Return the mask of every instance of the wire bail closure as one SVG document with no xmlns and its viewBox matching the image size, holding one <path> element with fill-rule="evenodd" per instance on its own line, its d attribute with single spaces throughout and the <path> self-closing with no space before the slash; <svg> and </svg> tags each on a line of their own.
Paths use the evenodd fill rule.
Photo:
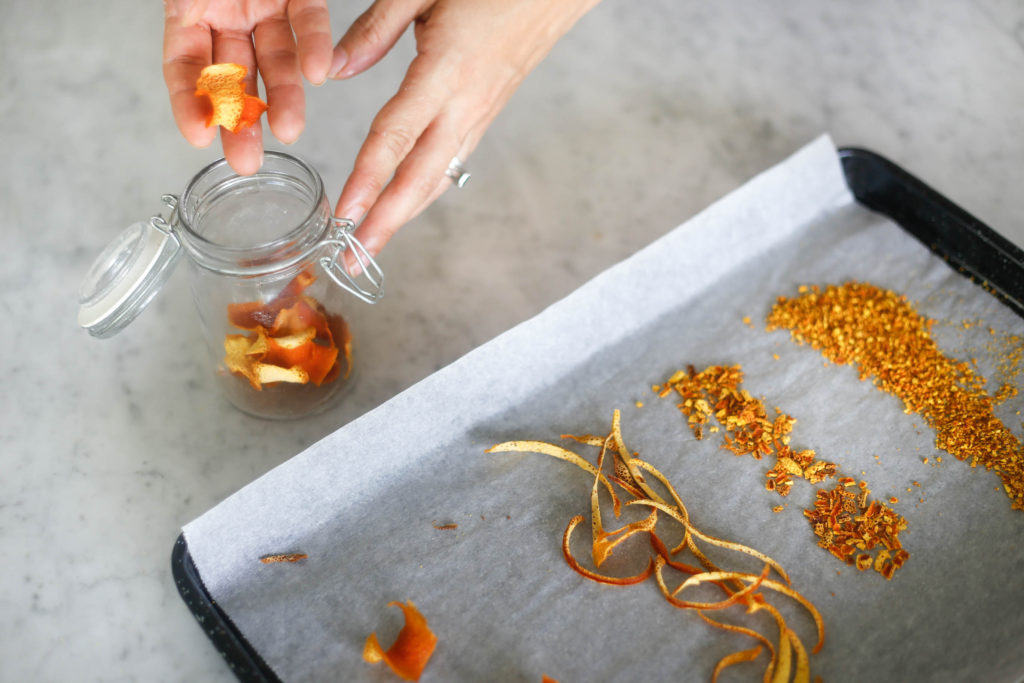
<svg viewBox="0 0 1024 683">
<path fill-rule="evenodd" d="M 333 247 L 330 254 L 321 257 L 318 262 L 336 284 L 366 303 L 373 304 L 383 297 L 383 271 L 359 240 L 352 235 L 355 225 L 350 219 L 332 217 L 333 228 L 330 238 L 323 241 L 322 246 Z M 346 269 L 342 255 L 350 249 L 360 270 L 354 276 Z M 360 280 L 367 281 L 367 285 L 360 284 Z"/>
</svg>

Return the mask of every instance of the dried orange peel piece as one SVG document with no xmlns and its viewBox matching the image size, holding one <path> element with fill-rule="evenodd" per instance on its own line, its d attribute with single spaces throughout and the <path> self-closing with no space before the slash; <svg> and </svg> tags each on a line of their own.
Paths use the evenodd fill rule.
<svg viewBox="0 0 1024 683">
<path fill-rule="evenodd" d="M 405 680 L 418 681 L 436 646 L 437 637 L 430 629 L 426 620 L 411 600 L 405 603 L 391 602 L 387 606 L 396 606 L 402 609 L 404 615 L 405 623 L 391 647 L 386 652 L 381 646 L 374 632 L 370 634 L 364 647 L 363 657 L 366 662 L 371 663 L 385 662 L 395 674 Z"/>
<path fill-rule="evenodd" d="M 235 63 L 219 63 L 205 67 L 197 80 L 195 94 L 209 98 L 212 108 L 206 122 L 207 127 L 219 125 L 234 133 L 258 122 L 267 106 L 260 98 L 245 93 L 244 79 L 248 71 L 246 67 Z"/>
<path fill-rule="evenodd" d="M 270 302 L 241 302 L 228 304 L 228 319 L 231 325 L 251 333 L 247 335 L 228 334 L 225 339 L 225 364 L 232 373 L 245 377 L 256 390 L 260 391 L 265 384 L 280 382 L 321 385 L 332 381 L 341 376 L 341 361 L 345 364 L 344 377 L 348 377 L 351 370 L 351 335 L 342 316 L 328 314 L 319 301 L 303 293 L 317 278 L 307 269 L 294 277 Z"/>
</svg>

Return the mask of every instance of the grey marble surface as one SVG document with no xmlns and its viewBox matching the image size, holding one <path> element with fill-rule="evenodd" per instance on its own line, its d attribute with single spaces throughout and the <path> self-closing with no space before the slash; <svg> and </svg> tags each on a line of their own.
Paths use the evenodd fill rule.
<svg viewBox="0 0 1024 683">
<path fill-rule="evenodd" d="M 233 678 L 177 596 L 168 559 L 180 526 L 310 444 L 566 294 L 824 131 L 839 144 L 870 147 L 908 168 L 1019 245 L 1024 245 L 1024 6 L 1017 0 L 768 3 L 746 0 L 709 3 L 608 0 L 585 18 L 523 85 L 470 160 L 471 185 L 447 195 L 405 228 L 380 257 L 390 289 L 382 304 L 354 309 L 362 373 L 356 388 L 335 411 L 304 420 L 277 424 L 248 418 L 221 399 L 202 362 L 200 335 L 184 267 L 129 330 L 109 341 L 93 340 L 76 326 L 77 284 L 96 254 L 122 227 L 160 211 L 159 195 L 177 191 L 218 152 L 189 148 L 174 128 L 160 74 L 161 6 L 155 1 L 110 0 L 102 3 L 4 1 L 0 38 L 1 233 L 7 248 L 0 266 L 0 302 L 9 322 L 0 363 L 5 381 L 0 410 L 0 681 L 227 681 Z M 318 167 L 334 200 L 372 115 L 395 89 L 414 47 L 407 39 L 369 75 L 308 90 L 309 125 L 292 151 Z M 331 2 L 338 33 L 355 16 L 359 3 Z"/>
</svg>

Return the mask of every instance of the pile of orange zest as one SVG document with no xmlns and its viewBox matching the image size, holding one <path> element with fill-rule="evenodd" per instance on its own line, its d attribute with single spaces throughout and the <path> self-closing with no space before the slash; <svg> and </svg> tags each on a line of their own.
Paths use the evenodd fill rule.
<svg viewBox="0 0 1024 683">
<path fill-rule="evenodd" d="M 838 558 L 862 571 L 872 568 L 888 580 L 902 567 L 910 555 L 901 545 L 899 533 L 907 528 L 906 520 L 886 505 L 877 501 L 868 502 L 869 491 L 865 483 L 861 481 L 859 494 L 851 490 L 853 482 L 852 478 L 843 478 L 834 489 L 817 491 L 814 508 L 804 511 L 819 539 L 818 544 Z"/>
<path fill-rule="evenodd" d="M 713 416 L 724 431 L 722 447 L 738 455 L 749 454 L 758 460 L 767 455 L 776 455 L 776 463 L 766 474 L 766 488 L 786 497 L 792 489 L 793 477 L 806 479 L 813 484 L 835 475 L 837 468 L 835 463 L 815 459 L 815 452 L 811 450 L 795 451 L 790 446 L 790 435 L 796 419 L 776 409 L 775 419 L 769 419 L 763 402 L 741 387 L 743 374 L 740 366 L 711 366 L 698 373 L 692 365 L 674 373 L 656 392 L 664 398 L 674 391 L 683 399 L 677 406 L 687 418 L 689 426 L 698 440 L 704 439 L 705 428 Z"/>
<path fill-rule="evenodd" d="M 834 463 L 815 459 L 815 450 L 795 451 L 789 447 L 790 436 L 796 419 L 776 409 L 777 417 L 769 421 L 762 401 L 754 398 L 741 385 L 743 376 L 741 366 L 711 366 L 698 373 L 693 366 L 673 374 L 657 391 L 664 397 L 675 391 L 684 399 L 678 406 L 699 440 L 703 438 L 703 429 L 712 415 L 725 430 L 723 447 L 739 455 L 750 453 L 757 459 L 770 454 L 776 454 L 776 464 L 766 473 L 766 489 L 784 496 L 790 492 L 795 476 L 816 484 L 836 475 L 838 466 Z M 851 477 L 843 477 L 832 491 L 818 490 L 815 507 L 804 511 L 819 539 L 818 544 L 846 563 L 865 569 L 879 562 L 879 571 L 887 580 L 910 556 L 899 544 L 898 533 L 907 528 L 906 520 L 881 503 L 868 504 L 868 485 L 861 481 L 858 495 L 845 490 L 855 482 Z M 879 544 L 885 545 L 884 560 L 893 552 L 892 562 L 880 561 L 869 554 L 865 557 L 856 555 L 857 550 L 870 550 Z"/>
<path fill-rule="evenodd" d="M 395 674 L 405 680 L 418 681 L 436 646 L 437 638 L 429 628 L 426 620 L 410 600 L 405 603 L 391 602 L 387 606 L 396 606 L 402 609 L 405 622 L 395 641 L 387 651 L 383 650 L 374 632 L 366 640 L 363 655 L 364 662 L 372 663 L 385 662 Z"/>
<path fill-rule="evenodd" d="M 196 83 L 196 96 L 207 97 L 211 105 L 211 111 L 206 120 L 206 127 L 219 125 L 234 133 L 258 122 L 267 106 L 260 98 L 249 95 L 245 92 L 244 80 L 247 73 L 247 67 L 232 63 L 221 63 L 207 66 L 202 71 Z"/>
<path fill-rule="evenodd" d="M 341 364 L 345 365 L 344 378 L 351 372 L 351 335 L 343 318 L 338 315 L 329 315 L 318 301 L 303 291 L 316 280 L 310 271 L 304 269 L 269 302 L 244 302 L 228 304 L 229 323 L 249 334 L 226 334 L 224 364 L 232 373 L 248 379 L 253 388 L 260 392 L 266 385 L 280 382 L 320 386 L 341 377 Z M 343 354 L 339 359 L 339 340 Z"/>
<path fill-rule="evenodd" d="M 712 626 L 756 639 L 762 645 L 728 655 L 717 664 L 714 678 L 727 666 L 756 659 L 766 646 L 771 656 L 763 675 L 765 681 L 810 681 L 806 650 L 799 638 L 767 598 L 774 594 L 793 600 L 810 614 L 818 635 L 813 651 L 817 653 L 824 644 L 825 630 L 821 615 L 812 603 L 789 585 L 789 577 L 780 565 L 765 554 L 742 544 L 717 538 L 701 531 L 692 523 L 689 513 L 672 484 L 656 467 L 631 452 L 624 443 L 621 431 L 620 412 L 615 410 L 611 430 L 607 436 L 562 436 L 598 450 L 595 465 L 573 451 L 542 441 L 509 441 L 492 446 L 487 453 L 521 452 L 544 454 L 572 463 L 592 477 L 591 494 L 592 570 L 573 554 L 571 542 L 573 531 L 586 520 L 582 514 L 572 517 L 562 537 L 562 551 L 568 565 L 583 577 L 599 583 L 618 586 L 635 585 L 644 582 L 653 575 L 667 603 L 677 608 L 694 611 Z M 649 536 L 651 549 L 646 568 L 634 575 L 614 576 L 599 572 L 601 565 L 630 538 L 643 534 Z M 778 628 L 777 647 L 758 630 L 709 619 L 704 612 L 727 610 L 731 608 L 741 609 L 748 614 L 763 612 L 770 616 Z M 699 546 L 703 543 L 747 555 L 764 563 L 761 573 L 724 570 L 710 560 Z M 601 503 L 603 490 L 612 497 L 615 518 L 620 517 L 619 495 L 626 496 L 626 508 L 637 506 L 651 508 L 651 515 L 611 530 L 604 528 Z M 660 521 L 672 522 L 681 529 L 684 538 L 670 551 L 656 530 Z M 680 598 L 684 591 L 696 590 L 699 585 L 709 585 L 722 592 L 722 599 L 715 601 L 697 601 Z M 693 555 L 700 567 L 677 558 L 684 550 Z M 681 582 L 672 588 L 668 574 L 673 571 L 684 576 Z M 794 649 L 797 654 L 797 667 L 793 667 L 791 662 Z M 654 490 L 653 485 L 661 485 L 663 494 Z"/>
<path fill-rule="evenodd" d="M 968 363 L 948 357 L 939 349 L 931 334 L 934 321 L 921 316 L 905 297 L 867 283 L 849 282 L 842 285 L 830 285 L 825 288 L 801 286 L 797 298 L 779 297 L 768 318 L 768 329 L 787 328 L 796 343 L 808 344 L 833 363 L 855 365 L 861 380 L 870 379 L 878 389 L 894 395 L 903 401 L 906 413 L 919 413 L 936 433 L 935 446 L 962 460 L 969 460 L 972 467 L 980 464 L 998 474 L 1014 509 L 1024 510 L 1024 450 L 1020 441 L 994 414 L 995 399 L 984 390 L 985 381 Z"/>
</svg>

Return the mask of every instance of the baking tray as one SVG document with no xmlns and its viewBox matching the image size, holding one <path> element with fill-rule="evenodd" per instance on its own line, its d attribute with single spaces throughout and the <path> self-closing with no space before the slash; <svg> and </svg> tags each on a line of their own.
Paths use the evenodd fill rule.
<svg viewBox="0 0 1024 683">
<path fill-rule="evenodd" d="M 1016 246 L 948 199 L 891 161 L 867 149 L 847 147 L 838 150 L 846 182 L 857 201 L 864 206 L 892 220 L 942 258 L 953 268 L 995 296 L 1018 315 L 1024 318 L 1024 251 Z M 172 552 L 172 574 L 182 599 L 239 681 L 266 683 L 281 681 L 209 594 L 191 558 L 184 535 L 179 535 Z"/>
</svg>

